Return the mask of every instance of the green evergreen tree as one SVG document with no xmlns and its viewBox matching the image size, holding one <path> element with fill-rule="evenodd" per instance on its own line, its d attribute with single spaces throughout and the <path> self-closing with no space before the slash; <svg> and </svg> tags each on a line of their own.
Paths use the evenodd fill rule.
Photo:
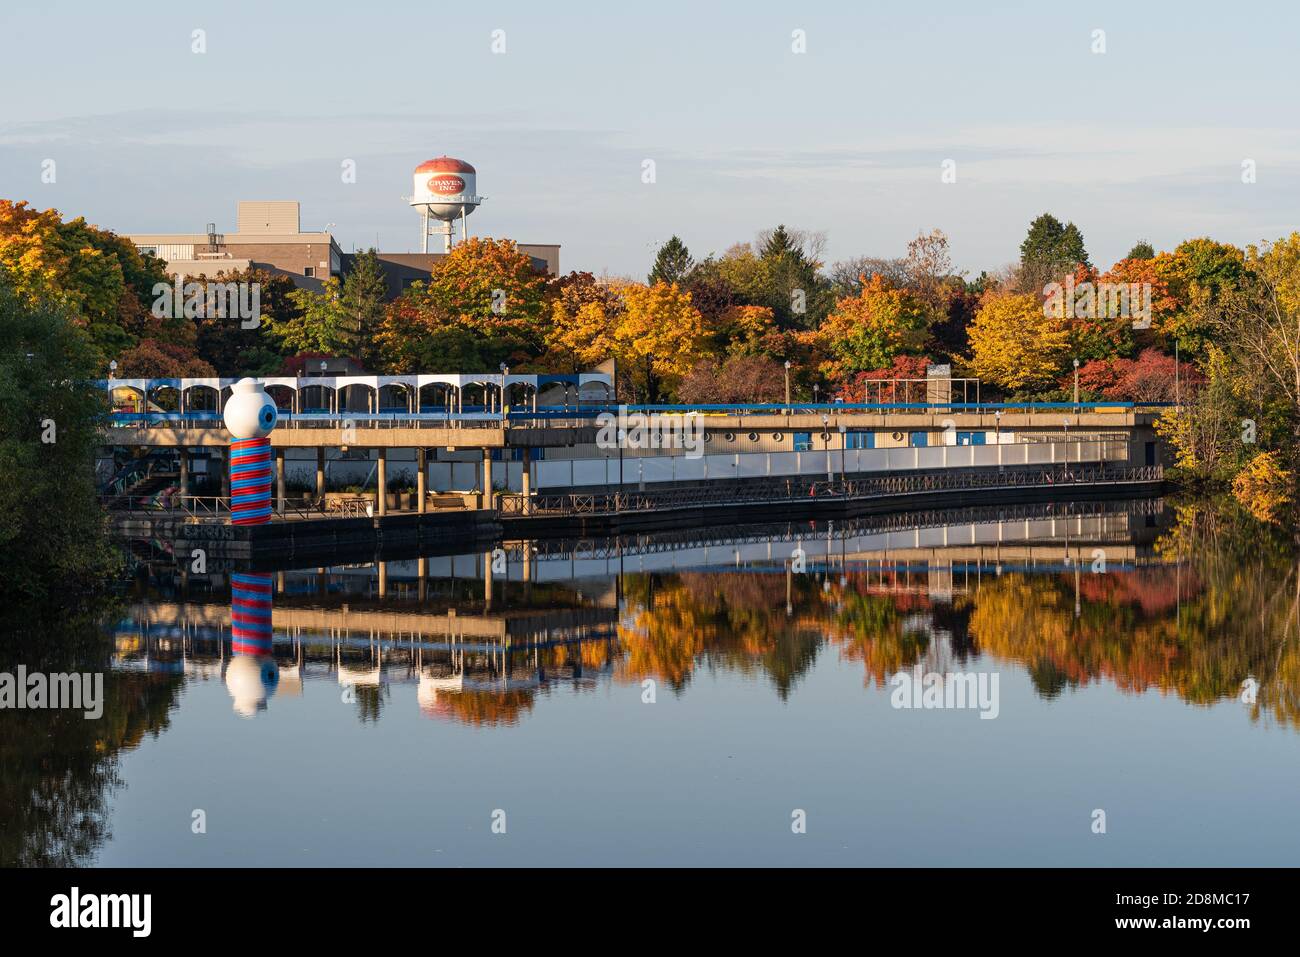
<svg viewBox="0 0 1300 957">
<path fill-rule="evenodd" d="M 1140 240 L 1128 253 L 1125 259 L 1136 259 L 1149 260 L 1155 258 L 1155 251 L 1152 245 L 1146 240 Z"/>
<path fill-rule="evenodd" d="M 757 303 L 771 307 L 775 319 L 781 328 L 815 328 L 827 315 L 834 301 L 832 282 L 819 274 L 821 264 L 811 259 L 805 251 L 799 235 L 792 233 L 781 223 L 760 243 L 759 260 L 766 273 L 765 287 L 770 290 L 767 300 Z"/>
<path fill-rule="evenodd" d="M 1026 238 L 1021 244 L 1020 279 L 1019 284 L 1024 291 L 1037 291 L 1047 284 L 1074 270 L 1080 264 L 1089 265 L 1089 260 L 1081 232 L 1072 222 L 1064 225 L 1049 213 L 1044 213 L 1031 222 Z"/>
<path fill-rule="evenodd" d="M 653 267 L 648 276 L 648 281 L 651 285 L 657 282 L 674 283 L 682 283 L 692 270 L 695 264 L 686 246 L 678 236 L 674 235 L 658 249 Z"/>
<path fill-rule="evenodd" d="M 351 266 L 343 281 L 339 300 L 342 311 L 347 315 L 352 339 L 352 351 L 368 370 L 378 368 L 379 350 L 377 336 L 384 318 L 387 295 L 387 286 L 384 273 L 376 250 L 371 248 L 352 257 Z"/>
</svg>

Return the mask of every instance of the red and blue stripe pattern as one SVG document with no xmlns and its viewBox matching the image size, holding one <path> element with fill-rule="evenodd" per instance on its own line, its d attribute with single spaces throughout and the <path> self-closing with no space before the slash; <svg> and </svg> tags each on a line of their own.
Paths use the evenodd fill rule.
<svg viewBox="0 0 1300 957">
<path fill-rule="evenodd" d="M 232 523 L 236 525 L 258 525 L 268 523 L 271 515 L 271 450 L 269 437 L 235 440 L 230 444 L 230 483 Z"/>
<path fill-rule="evenodd" d="M 232 599 L 231 627 L 232 631 L 232 649 L 235 654 L 247 654 L 259 656 L 269 656 L 272 652 L 272 578 L 271 574 L 231 573 Z"/>
</svg>

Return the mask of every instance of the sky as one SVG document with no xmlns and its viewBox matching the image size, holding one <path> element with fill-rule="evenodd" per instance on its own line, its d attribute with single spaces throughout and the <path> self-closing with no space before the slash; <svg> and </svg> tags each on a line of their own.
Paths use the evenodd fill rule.
<svg viewBox="0 0 1300 957">
<path fill-rule="evenodd" d="M 827 264 L 860 256 L 899 256 L 917 233 L 939 227 L 949 236 L 955 265 L 973 275 L 1014 261 L 1029 222 L 1044 210 L 1079 225 L 1094 264 L 1107 267 L 1142 238 L 1163 250 L 1202 234 L 1242 245 L 1290 234 L 1300 202 L 1300 100 L 1293 70 L 1300 5 L 1292 3 L 1108 2 L 947 3 L 787 2 L 516 3 L 76 2 L 5 0 L 0 9 L 0 198 L 22 200 L 120 232 L 201 232 L 208 221 L 231 233 L 239 199 L 297 199 L 304 229 L 330 228 L 343 249 L 419 250 L 418 219 L 405 202 L 415 165 L 444 153 L 473 163 L 484 203 L 469 220 L 471 234 L 561 245 L 561 269 L 645 277 L 658 244 L 677 233 L 699 259 L 777 224 L 825 233 Z M 355 162 L 356 182 L 343 182 L 345 160 Z M 195 30 L 204 30 L 205 52 L 195 52 Z M 1253 161 L 1254 183 L 1242 182 L 1246 161 Z M 948 160 L 956 182 L 941 181 Z"/>
</svg>

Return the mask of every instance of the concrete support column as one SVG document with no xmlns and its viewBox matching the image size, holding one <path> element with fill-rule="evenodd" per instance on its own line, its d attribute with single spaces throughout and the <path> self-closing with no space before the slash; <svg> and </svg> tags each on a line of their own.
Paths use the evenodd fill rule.
<svg viewBox="0 0 1300 957">
<path fill-rule="evenodd" d="M 526 540 L 522 542 L 523 554 L 523 565 L 522 574 L 523 580 L 527 583 L 531 583 L 532 579 L 532 561 L 533 545 L 531 540 Z"/>
<path fill-rule="evenodd" d="M 326 491 L 325 486 L 326 482 L 325 467 L 325 450 L 323 446 L 316 449 L 316 494 L 317 498 L 323 500 Z"/>
<path fill-rule="evenodd" d="M 481 475 L 481 491 L 479 507 L 483 509 L 492 508 L 492 450 L 484 447 Z"/>
<path fill-rule="evenodd" d="M 388 569 L 388 563 L 384 561 L 377 562 L 378 568 L 378 592 L 381 599 L 386 597 L 387 593 Z"/>
<path fill-rule="evenodd" d="M 189 495 L 189 470 L 190 466 L 189 457 L 189 449 L 182 445 L 180 449 L 180 461 L 179 494 L 183 497 Z"/>
<path fill-rule="evenodd" d="M 492 570 L 492 551 L 486 551 L 483 556 L 484 564 L 484 599 L 486 607 L 490 607 L 492 602 L 493 585 Z"/>
<path fill-rule="evenodd" d="M 527 499 L 531 494 L 531 447 L 525 446 L 522 453 L 522 463 L 521 486 L 522 495 Z"/>
<path fill-rule="evenodd" d="M 426 513 L 427 480 L 427 454 L 425 448 L 419 448 L 416 453 L 417 471 L 417 513 L 422 514 Z"/>
<path fill-rule="evenodd" d="M 379 448 L 378 453 L 377 478 L 378 491 L 377 506 L 377 514 L 382 517 L 386 514 L 387 493 L 386 488 L 387 481 L 386 456 L 386 448 Z"/>
<path fill-rule="evenodd" d="M 276 497 L 276 511 L 283 516 L 285 510 L 286 490 L 285 459 L 286 448 L 281 447 L 275 449 Z"/>
<path fill-rule="evenodd" d="M 418 599 L 422 603 L 426 600 L 427 592 L 428 560 L 424 557 L 420 557 L 417 561 L 417 569 L 418 585 L 417 587 Z"/>
</svg>

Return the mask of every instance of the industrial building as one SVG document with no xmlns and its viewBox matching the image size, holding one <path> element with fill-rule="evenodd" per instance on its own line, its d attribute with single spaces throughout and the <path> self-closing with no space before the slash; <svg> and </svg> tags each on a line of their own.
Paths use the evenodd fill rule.
<svg viewBox="0 0 1300 957">
<path fill-rule="evenodd" d="M 253 267 L 290 276 L 298 287 L 319 290 L 326 277 L 345 277 L 356 254 L 343 253 L 330 229 L 337 224 L 328 223 L 320 230 L 302 231 L 300 202 L 289 200 L 250 201 L 237 201 L 236 230 L 227 234 L 211 222 L 200 233 L 131 233 L 126 236 L 140 250 L 166 261 L 171 276 L 202 278 Z M 413 193 L 408 203 L 420 215 L 420 252 L 378 252 L 390 298 L 396 298 L 414 282 L 426 279 L 453 247 L 454 222 L 461 223 L 460 242 L 468 238 L 466 218 L 485 198 L 475 194 L 476 172 L 467 162 L 443 156 L 418 165 L 413 174 Z M 519 251 L 530 257 L 537 272 L 558 277 L 560 268 L 559 244 L 517 243 Z M 429 251 L 429 235 L 437 236 L 441 250 Z"/>
</svg>

